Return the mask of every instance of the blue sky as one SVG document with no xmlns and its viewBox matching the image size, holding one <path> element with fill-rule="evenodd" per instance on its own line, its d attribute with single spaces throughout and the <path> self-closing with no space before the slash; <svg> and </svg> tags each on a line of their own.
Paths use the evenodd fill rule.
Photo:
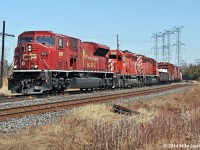
<svg viewBox="0 0 200 150">
<path fill-rule="evenodd" d="M 6 32 L 14 34 L 16 36 L 25 31 L 36 30 L 51 30 L 55 32 L 79 38 L 83 41 L 91 41 L 101 43 L 110 46 L 111 49 L 116 49 L 116 34 L 119 34 L 120 49 L 124 50 L 127 49 L 135 53 L 146 55 L 150 57 L 154 57 L 154 52 L 152 48 L 154 45 L 152 38 L 151 40 L 152 33 L 162 32 L 166 29 L 170 29 L 175 26 L 185 25 L 182 31 L 182 42 L 186 44 L 186 45 L 182 47 L 182 59 L 187 61 L 187 63 L 193 63 L 195 59 L 200 59 L 200 21 L 199 17 L 200 11 L 200 0 L 120 0 L 70 0 L 58 0 L 54 1 L 52 0 L 46 1 L 36 0 L 32 1 L 22 0 L 15 1 L 7 0 L 2 2 L 1 2 L 0 17 L 0 29 L 2 29 L 2 21 L 6 20 Z M 12 60 L 14 47 L 16 46 L 16 38 L 6 37 L 6 54 L 9 55 L 8 59 Z M 171 61 L 175 63 L 175 54 L 176 48 L 172 46 L 172 54 Z M 175 41 L 175 35 L 172 38 L 172 45 Z"/>
</svg>

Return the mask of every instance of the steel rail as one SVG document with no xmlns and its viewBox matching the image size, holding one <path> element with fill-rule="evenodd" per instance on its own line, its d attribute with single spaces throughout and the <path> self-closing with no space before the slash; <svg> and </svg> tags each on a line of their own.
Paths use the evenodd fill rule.
<svg viewBox="0 0 200 150">
<path fill-rule="evenodd" d="M 128 98 L 133 97 L 146 95 L 153 94 L 165 91 L 182 87 L 187 86 L 189 85 L 173 85 L 171 86 L 158 88 L 154 89 L 150 89 L 141 91 L 134 91 L 130 92 L 122 93 L 111 95 L 106 95 L 95 97 L 85 98 L 81 98 L 73 100 L 67 101 L 62 101 L 50 103 L 40 104 L 33 105 L 20 107 L 17 107 L 5 109 L 0 110 L 0 120 L 3 120 L 13 118 L 22 117 L 28 115 L 38 114 L 55 111 L 58 111 L 75 107 L 81 106 L 92 103 L 107 102 L 111 101 L 112 100 L 118 100 L 124 98 Z"/>
</svg>

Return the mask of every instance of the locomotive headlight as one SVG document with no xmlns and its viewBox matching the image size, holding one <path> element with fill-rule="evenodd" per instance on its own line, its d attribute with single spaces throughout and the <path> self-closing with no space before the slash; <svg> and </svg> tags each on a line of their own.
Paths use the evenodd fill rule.
<svg viewBox="0 0 200 150">
<path fill-rule="evenodd" d="M 32 45 L 28 45 L 28 52 L 31 52 L 32 50 Z"/>
<path fill-rule="evenodd" d="M 14 65 L 14 69 L 17 69 L 17 65 Z"/>
<path fill-rule="evenodd" d="M 13 79 L 13 75 L 9 75 L 8 78 L 9 80 Z"/>
<path fill-rule="evenodd" d="M 37 69 L 38 67 L 38 65 L 35 65 L 34 68 Z"/>
</svg>

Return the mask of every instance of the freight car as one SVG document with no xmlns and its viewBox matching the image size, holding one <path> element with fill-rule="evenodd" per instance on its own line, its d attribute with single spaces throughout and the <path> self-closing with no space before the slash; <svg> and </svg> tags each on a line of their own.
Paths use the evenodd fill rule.
<svg viewBox="0 0 200 150">
<path fill-rule="evenodd" d="M 160 77 L 160 81 L 164 83 L 178 82 L 182 80 L 182 74 L 180 68 L 178 66 L 174 66 L 173 64 L 166 62 L 159 62 L 158 64 L 158 68 Z"/>
<path fill-rule="evenodd" d="M 169 72 L 165 69 L 159 69 L 160 83 L 170 83 L 171 81 Z"/>
<path fill-rule="evenodd" d="M 176 66 L 174 66 L 174 82 L 180 82 L 182 79 L 182 73 L 180 67 Z"/>
<path fill-rule="evenodd" d="M 28 31 L 19 35 L 18 39 L 18 43 L 14 53 L 14 69 L 8 80 L 8 89 L 12 92 L 26 94 L 41 94 L 45 95 L 48 93 L 52 94 L 63 93 L 65 89 L 71 88 L 90 89 L 95 89 L 120 88 L 137 86 L 157 84 L 162 81 L 162 76 L 160 76 L 157 66 L 157 62 L 153 59 L 146 56 L 135 54 L 127 50 L 123 51 L 117 50 L 110 50 L 110 47 L 105 45 L 92 42 L 82 42 L 80 39 L 47 31 Z M 179 81 L 181 75 L 178 66 L 175 70 L 170 68 L 174 65 L 167 64 L 168 70 L 170 77 L 168 80 L 175 80 Z M 160 69 L 167 65 L 165 64 L 159 63 Z M 172 70 L 174 71 L 172 75 Z"/>
</svg>

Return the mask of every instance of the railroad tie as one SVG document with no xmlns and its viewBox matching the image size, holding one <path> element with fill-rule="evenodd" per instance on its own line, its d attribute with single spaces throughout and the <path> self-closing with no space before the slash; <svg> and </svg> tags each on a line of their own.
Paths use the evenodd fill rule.
<svg viewBox="0 0 200 150">
<path fill-rule="evenodd" d="M 128 115 L 139 114 L 139 112 L 132 110 L 129 109 L 125 107 L 119 105 L 115 105 L 114 103 L 112 110 L 114 113 L 123 114 Z"/>
</svg>

